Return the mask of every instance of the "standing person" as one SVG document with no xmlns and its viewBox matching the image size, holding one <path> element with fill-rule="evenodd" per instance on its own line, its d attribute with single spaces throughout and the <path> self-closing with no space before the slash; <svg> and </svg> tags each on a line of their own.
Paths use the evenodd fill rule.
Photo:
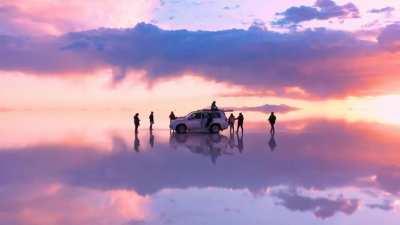
<svg viewBox="0 0 400 225">
<path fill-rule="evenodd" d="M 274 113 L 275 112 L 271 112 L 271 113 L 268 119 L 269 122 L 271 127 L 270 129 L 270 133 L 273 135 L 275 134 L 275 127 L 276 117 Z"/>
<path fill-rule="evenodd" d="M 213 118 L 213 117 L 212 113 L 206 113 L 208 114 L 204 114 L 206 115 L 206 120 L 207 118 L 206 123 L 206 128 L 210 128 L 208 127 L 212 124 Z"/>
<path fill-rule="evenodd" d="M 135 129 L 135 133 L 138 133 L 138 128 L 140 124 L 139 114 L 137 112 L 134 116 L 134 121 Z"/>
<path fill-rule="evenodd" d="M 170 121 L 170 125 L 172 121 L 176 119 L 176 117 L 173 111 L 172 110 L 169 116 Z M 170 128 L 170 133 L 171 131 L 174 132 L 174 130 Z"/>
<path fill-rule="evenodd" d="M 236 132 L 238 133 L 239 132 L 239 128 L 241 128 L 242 135 L 243 133 L 243 127 L 244 117 L 242 113 L 239 113 L 239 116 L 237 118 L 238 121 L 237 130 Z"/>
<path fill-rule="evenodd" d="M 234 113 L 231 113 L 228 119 L 228 121 L 230 129 L 230 133 L 233 132 L 234 132 L 234 128 L 235 118 L 233 114 Z"/>
<path fill-rule="evenodd" d="M 171 123 L 171 121 L 176 119 L 176 117 L 173 111 L 172 110 L 169 116 L 170 121 Z"/>
<path fill-rule="evenodd" d="M 216 105 L 216 101 L 213 101 L 211 105 L 211 110 L 213 111 L 217 111 L 218 109 L 218 107 Z"/>
<path fill-rule="evenodd" d="M 153 111 L 152 111 L 149 116 L 150 128 L 151 132 L 153 129 L 154 119 L 154 115 Z"/>
</svg>

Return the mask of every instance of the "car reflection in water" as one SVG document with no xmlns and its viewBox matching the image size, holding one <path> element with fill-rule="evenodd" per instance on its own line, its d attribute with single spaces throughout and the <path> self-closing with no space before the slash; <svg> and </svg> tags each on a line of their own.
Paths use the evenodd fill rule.
<svg viewBox="0 0 400 225">
<path fill-rule="evenodd" d="M 210 157 L 213 164 L 215 164 L 217 158 L 223 155 L 232 155 L 236 152 L 235 147 L 237 147 L 241 153 L 243 149 L 243 142 L 241 142 L 241 145 L 234 145 L 234 139 L 230 138 L 229 140 L 226 136 L 219 134 L 215 134 L 193 133 L 188 133 L 184 134 L 172 133 L 170 137 L 170 146 L 175 149 L 187 149 L 194 153 L 199 154 Z"/>
</svg>

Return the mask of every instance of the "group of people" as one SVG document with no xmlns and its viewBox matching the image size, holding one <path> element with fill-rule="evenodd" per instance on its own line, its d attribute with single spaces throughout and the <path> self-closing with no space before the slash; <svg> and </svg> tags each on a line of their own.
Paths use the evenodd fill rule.
<svg viewBox="0 0 400 225">
<path fill-rule="evenodd" d="M 244 118 L 243 114 L 240 112 L 237 118 L 231 113 L 228 119 L 229 126 L 230 130 L 230 134 L 231 133 L 235 131 L 235 122 L 237 119 L 237 125 L 236 132 L 238 133 L 240 128 L 243 135 L 243 130 Z M 276 116 L 273 111 L 271 113 L 268 118 L 268 119 L 270 126 L 270 131 L 271 135 L 275 135 L 275 130 Z M 138 133 L 138 129 L 140 125 L 139 113 L 134 114 L 134 119 L 135 133 Z M 152 111 L 149 116 L 150 131 L 154 130 L 153 129 L 154 119 L 154 112 Z M 218 109 L 214 100 L 211 105 L 211 111 L 217 111 Z M 172 110 L 169 116 L 170 121 L 174 120 L 177 118 Z M 212 123 L 212 117 L 210 114 L 207 121 L 206 126 Z"/>
<path fill-rule="evenodd" d="M 138 129 L 140 125 L 140 122 L 139 113 L 136 113 L 134 116 L 134 123 L 135 129 L 135 133 L 138 133 Z M 153 130 L 154 118 L 154 112 L 152 111 L 149 116 L 150 127 L 149 128 L 151 132 Z"/>
<path fill-rule="evenodd" d="M 243 127 L 244 117 L 242 113 L 239 113 L 239 115 L 237 118 L 231 113 L 228 119 L 229 127 L 230 128 L 230 132 L 234 132 L 235 128 L 235 120 L 237 120 L 237 127 L 236 132 L 240 132 L 239 131 L 240 128 L 242 133 L 243 133 Z M 270 132 L 273 136 L 275 133 L 275 128 L 276 116 L 274 112 L 271 112 L 271 113 L 268 119 L 270 126 Z"/>
<path fill-rule="evenodd" d="M 234 126 L 235 122 L 235 120 L 239 121 L 237 123 L 237 128 L 236 132 L 240 132 L 239 131 L 240 128 L 242 133 L 243 133 L 243 129 L 244 117 L 242 113 L 239 113 L 239 116 L 237 118 L 232 114 L 234 113 L 231 113 L 228 119 L 229 127 L 230 129 L 230 133 L 234 132 L 235 128 Z"/>
<path fill-rule="evenodd" d="M 230 130 L 230 133 L 233 133 L 235 129 L 235 120 L 237 120 L 237 128 L 236 132 L 238 133 L 240 128 L 243 135 L 243 129 L 244 117 L 242 113 L 240 112 L 238 117 L 237 118 L 231 113 L 228 119 L 229 126 Z M 269 115 L 268 119 L 270 126 L 270 131 L 271 135 L 274 135 L 275 134 L 275 130 L 276 116 L 274 112 L 270 112 L 272 113 Z M 211 110 L 218 110 L 217 106 L 215 101 L 213 101 L 211 105 Z"/>
</svg>

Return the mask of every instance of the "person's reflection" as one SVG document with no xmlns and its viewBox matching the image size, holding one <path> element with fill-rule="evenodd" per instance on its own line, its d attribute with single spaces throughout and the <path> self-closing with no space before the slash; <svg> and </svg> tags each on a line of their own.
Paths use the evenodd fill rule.
<svg viewBox="0 0 400 225">
<path fill-rule="evenodd" d="M 134 150 L 137 152 L 139 152 L 140 145 L 140 141 L 138 137 L 138 133 L 136 132 L 135 131 L 134 146 Z"/>
<path fill-rule="evenodd" d="M 221 141 L 222 140 L 221 135 L 217 134 L 212 134 L 214 135 L 208 135 L 207 141 L 206 141 L 209 152 L 211 159 L 212 162 L 215 166 L 217 158 L 222 155 L 222 149 L 218 145 Z"/>
<path fill-rule="evenodd" d="M 235 146 L 234 132 L 230 132 L 229 140 L 228 144 L 229 142 L 230 149 L 233 149 Z"/>
<path fill-rule="evenodd" d="M 150 131 L 149 139 L 149 143 L 152 149 L 154 146 L 154 139 L 155 139 L 152 129 Z"/>
<path fill-rule="evenodd" d="M 173 136 L 177 143 L 181 144 L 185 144 L 188 139 L 189 135 L 189 134 L 186 133 L 182 134 L 174 133 Z"/>
<path fill-rule="evenodd" d="M 221 156 L 221 149 L 212 147 L 211 145 L 210 148 L 210 152 L 211 160 L 214 165 L 216 165 L 216 161 L 219 156 Z"/>
<path fill-rule="evenodd" d="M 237 131 L 237 136 L 238 144 L 237 146 L 240 153 L 242 153 L 244 148 L 243 139 L 243 133 L 239 134 Z"/>
<path fill-rule="evenodd" d="M 277 145 L 275 139 L 275 135 L 273 132 L 270 136 L 270 139 L 268 143 L 269 146 L 271 151 L 274 151 Z"/>
<path fill-rule="evenodd" d="M 174 149 L 178 148 L 177 147 L 175 143 L 175 133 L 170 132 L 169 139 L 169 146 Z"/>
</svg>

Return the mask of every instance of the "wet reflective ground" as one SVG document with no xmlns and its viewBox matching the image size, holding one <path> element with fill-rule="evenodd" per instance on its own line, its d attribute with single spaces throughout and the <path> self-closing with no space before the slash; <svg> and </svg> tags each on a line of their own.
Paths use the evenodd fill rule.
<svg viewBox="0 0 400 225">
<path fill-rule="evenodd" d="M 280 122 L 276 134 L 273 138 L 262 124 L 245 130 L 244 136 L 225 132 L 220 135 L 197 134 L 175 135 L 166 130 L 155 130 L 151 133 L 143 128 L 136 137 L 129 126 L 96 126 L 92 130 L 77 124 L 49 129 L 44 128 L 27 128 L 18 132 L 3 126 L 1 130 L 2 138 L 0 146 L 0 224 L 42 225 L 55 224 L 59 225 L 80 224 L 86 225 L 131 224 L 217 224 L 296 224 L 300 225 L 323 224 L 360 224 L 367 225 L 386 224 L 398 224 L 400 216 L 400 127 L 359 122 L 355 123 L 327 120 Z M 29 129 L 36 135 L 27 135 Z"/>
</svg>

